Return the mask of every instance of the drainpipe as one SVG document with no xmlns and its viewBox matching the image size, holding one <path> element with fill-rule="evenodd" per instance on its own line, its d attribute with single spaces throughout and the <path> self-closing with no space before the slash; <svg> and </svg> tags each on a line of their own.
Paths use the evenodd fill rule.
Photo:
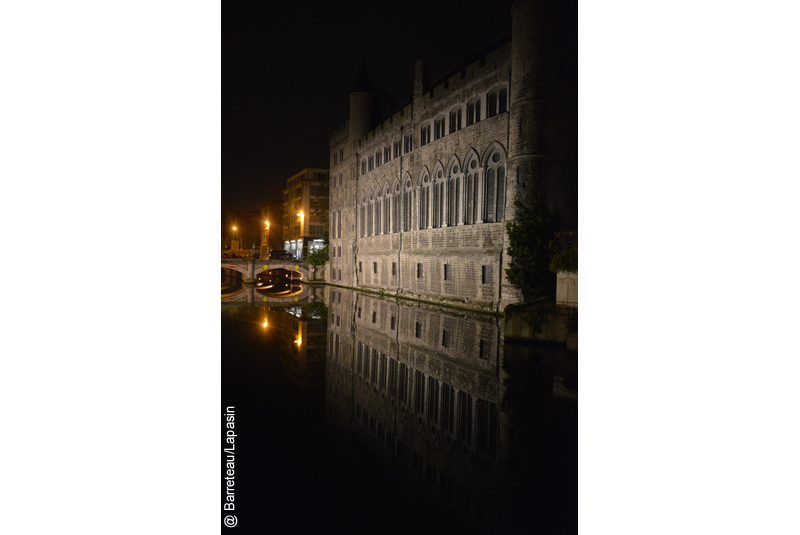
<svg viewBox="0 0 800 535">
<path fill-rule="evenodd" d="M 359 233 L 360 232 L 359 225 L 359 207 L 357 202 L 359 189 L 359 153 L 356 151 L 355 156 L 356 161 L 355 164 L 356 174 L 354 198 L 355 214 L 355 232 L 354 241 L 351 250 L 353 259 L 353 263 L 355 287 L 359 287 L 357 257 Z"/>
<path fill-rule="evenodd" d="M 400 243 L 397 255 L 397 282 L 396 295 L 400 294 L 402 286 L 401 281 L 401 275 L 402 271 L 401 266 L 401 254 L 403 246 L 403 231 L 402 216 L 400 221 L 398 222 L 398 226 L 400 237 Z M 403 170 L 403 153 L 400 154 L 400 199 L 404 199 L 403 192 L 404 192 L 403 175 L 402 168 Z M 401 127 L 401 141 L 403 138 L 403 127 Z M 399 311 L 398 313 L 398 323 L 399 321 Z M 406 208 L 410 210 L 410 207 Z M 409 220 L 411 219 L 409 215 Z"/>
</svg>

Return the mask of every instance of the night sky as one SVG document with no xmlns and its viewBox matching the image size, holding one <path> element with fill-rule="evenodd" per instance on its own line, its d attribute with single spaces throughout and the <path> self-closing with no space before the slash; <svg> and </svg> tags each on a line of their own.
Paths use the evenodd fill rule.
<svg viewBox="0 0 800 535">
<path fill-rule="evenodd" d="M 433 81 L 511 28 L 510 8 L 514 0 L 506 0 L 478 3 L 446 1 L 424 2 L 415 0 L 402 2 L 285 2 L 276 7 L 274 3 L 222 3 L 222 166 L 221 189 L 222 209 L 228 214 L 258 208 L 259 203 L 280 199 L 288 177 L 306 167 L 329 168 L 328 135 L 349 118 L 349 97 L 362 56 L 366 61 L 372 85 L 388 92 L 399 104 L 411 97 L 415 60 L 427 58 L 429 79 Z"/>
</svg>

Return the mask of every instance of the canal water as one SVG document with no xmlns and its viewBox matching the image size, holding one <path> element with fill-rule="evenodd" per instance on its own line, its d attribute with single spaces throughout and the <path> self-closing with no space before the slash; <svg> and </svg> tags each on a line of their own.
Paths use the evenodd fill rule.
<svg viewBox="0 0 800 535">
<path fill-rule="evenodd" d="M 318 530 L 363 533 L 577 533 L 577 354 L 557 346 L 540 346 L 504 338 L 504 318 L 320 285 L 269 292 L 223 277 L 222 331 L 222 439 L 234 432 L 234 455 L 223 454 L 223 462 L 233 461 L 233 478 L 222 481 L 223 498 L 229 495 L 237 523 L 235 530 L 246 533 L 307 533 Z"/>
</svg>

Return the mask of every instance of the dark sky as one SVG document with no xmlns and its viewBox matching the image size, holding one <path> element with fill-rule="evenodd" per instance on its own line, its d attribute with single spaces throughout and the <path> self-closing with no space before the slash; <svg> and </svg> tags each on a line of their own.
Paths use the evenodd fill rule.
<svg viewBox="0 0 800 535">
<path fill-rule="evenodd" d="M 362 56 L 366 61 L 372 84 L 388 92 L 399 104 L 411 96 L 415 60 L 423 57 L 428 60 L 429 80 L 434 80 L 509 29 L 511 0 L 490 1 L 479 3 L 447 1 L 423 2 L 414 0 L 401 2 L 330 2 L 304 1 L 275 3 L 222 2 L 222 168 L 221 187 L 222 209 L 231 216 L 236 211 L 255 209 L 262 202 L 279 199 L 288 177 L 306 167 L 328 168 L 328 134 L 349 118 L 349 97 Z"/>
</svg>

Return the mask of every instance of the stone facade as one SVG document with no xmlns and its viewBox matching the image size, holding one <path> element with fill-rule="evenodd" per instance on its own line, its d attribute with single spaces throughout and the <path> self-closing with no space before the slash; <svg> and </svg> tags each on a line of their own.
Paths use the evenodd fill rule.
<svg viewBox="0 0 800 535">
<path fill-rule="evenodd" d="M 549 27 L 557 27 L 558 13 L 551 7 L 537 7 L 527 0 L 519 0 L 512 9 L 512 33 L 474 61 L 452 71 L 433 84 L 428 84 L 425 60 L 417 61 L 412 99 L 380 123 L 375 123 L 378 91 L 372 91 L 364 64 L 350 98 L 350 120 L 330 135 L 330 260 L 327 271 L 329 283 L 363 288 L 482 309 L 499 310 L 521 299 L 520 292 L 506 281 L 504 272 L 508 261 L 505 222 L 513 217 L 513 203 L 543 189 L 552 208 L 577 220 L 577 150 L 576 125 L 564 112 L 557 93 L 560 56 L 547 39 L 557 40 Z"/>
</svg>

